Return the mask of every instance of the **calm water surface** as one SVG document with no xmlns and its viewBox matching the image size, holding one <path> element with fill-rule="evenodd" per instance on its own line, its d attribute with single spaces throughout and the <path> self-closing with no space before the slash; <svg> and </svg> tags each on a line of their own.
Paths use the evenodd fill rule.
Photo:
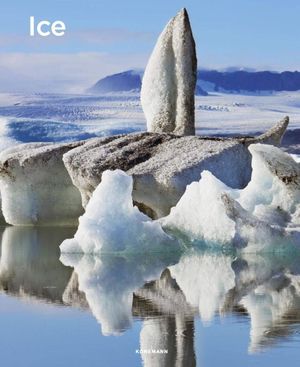
<svg viewBox="0 0 300 367">
<path fill-rule="evenodd" d="M 2 365 L 7 367 L 64 366 L 103 366 L 107 367 L 128 366 L 185 366 L 283 366 L 296 365 L 300 358 L 300 256 L 294 253 L 233 255 L 206 251 L 189 251 L 184 254 L 155 254 L 146 257 L 140 254 L 123 257 L 114 255 L 90 256 L 60 256 L 58 246 L 65 238 L 74 236 L 75 228 L 25 228 L 7 227 L 2 229 L 0 272 L 0 349 Z"/>
</svg>

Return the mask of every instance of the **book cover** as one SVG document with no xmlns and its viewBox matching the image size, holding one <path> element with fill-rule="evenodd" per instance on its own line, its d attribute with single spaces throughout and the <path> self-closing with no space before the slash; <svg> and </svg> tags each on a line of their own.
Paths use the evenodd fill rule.
<svg viewBox="0 0 300 367">
<path fill-rule="evenodd" d="M 6 367 L 70 366 L 75 367 L 165 367 L 270 366 L 295 365 L 300 356 L 300 100 L 299 1 L 244 0 L 128 1 L 112 0 L 13 0 L 0 2 L 0 234 L 0 349 L 2 365 Z"/>
</svg>

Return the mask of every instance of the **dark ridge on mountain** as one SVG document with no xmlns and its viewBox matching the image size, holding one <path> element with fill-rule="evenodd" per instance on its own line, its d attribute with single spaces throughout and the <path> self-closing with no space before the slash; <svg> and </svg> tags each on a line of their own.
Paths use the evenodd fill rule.
<svg viewBox="0 0 300 367">
<path fill-rule="evenodd" d="M 197 79 L 197 84 L 195 92 L 196 95 L 206 95 L 210 92 L 224 91 L 230 93 L 239 93 L 248 92 L 253 93 L 287 91 L 295 91 L 300 90 L 300 72 L 296 71 L 285 71 L 280 73 L 271 71 L 250 71 L 246 69 L 240 70 L 234 68 L 230 68 L 225 71 L 209 70 L 198 70 Z M 93 94 L 102 94 L 116 92 L 125 92 L 132 91 L 139 92 L 141 88 L 141 82 L 143 74 L 143 70 L 129 70 L 121 73 L 110 75 L 100 80 L 87 91 Z"/>
<path fill-rule="evenodd" d="M 251 92 L 266 91 L 295 91 L 300 90 L 300 72 L 296 71 L 293 72 L 287 71 L 281 73 L 268 71 L 261 71 L 251 72 L 242 70 L 240 71 L 226 72 L 228 71 L 222 72 L 214 70 L 200 70 L 198 73 L 198 80 L 209 82 L 214 84 L 214 90 L 217 91 L 221 90 L 237 92 L 247 91 Z"/>
<path fill-rule="evenodd" d="M 88 93 L 97 94 L 117 92 L 134 91 L 139 92 L 141 88 L 141 84 L 143 73 L 143 71 L 134 70 L 130 70 L 121 73 L 110 75 L 100 80 L 87 90 Z M 195 92 L 196 95 L 207 95 L 207 93 L 197 84 Z"/>
<path fill-rule="evenodd" d="M 132 70 L 127 71 L 116 74 L 110 75 L 100 80 L 89 89 L 88 92 L 96 94 L 125 91 L 140 90 L 141 86 L 141 77 L 143 74 L 143 72 Z"/>
</svg>

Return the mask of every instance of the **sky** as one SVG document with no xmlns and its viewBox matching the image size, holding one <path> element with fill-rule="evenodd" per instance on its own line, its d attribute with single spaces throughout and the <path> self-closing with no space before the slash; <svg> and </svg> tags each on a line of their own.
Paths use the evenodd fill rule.
<svg viewBox="0 0 300 367">
<path fill-rule="evenodd" d="M 79 93 L 103 76 L 133 68 L 144 68 L 158 36 L 170 18 L 183 7 L 187 8 L 197 46 L 198 67 L 221 69 L 234 66 L 252 68 L 262 70 L 300 70 L 299 26 L 300 0 L 153 0 L 149 1 L 133 0 L 2 0 L 0 4 L 0 91 L 66 91 Z M 66 24 L 66 34 L 62 37 L 29 37 L 29 18 L 33 15 L 37 21 L 46 19 L 50 21 L 61 20 Z"/>
</svg>

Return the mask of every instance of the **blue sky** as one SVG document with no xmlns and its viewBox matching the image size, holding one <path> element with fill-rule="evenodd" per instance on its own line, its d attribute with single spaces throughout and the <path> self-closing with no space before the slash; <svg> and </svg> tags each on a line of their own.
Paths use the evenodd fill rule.
<svg viewBox="0 0 300 367">
<path fill-rule="evenodd" d="M 189 13 L 196 42 L 200 67 L 223 68 L 231 66 L 241 66 L 261 69 L 284 70 L 293 70 L 300 69 L 299 26 L 300 0 L 154 0 L 150 1 L 134 0 L 18 0 L 2 1 L 0 7 L 0 71 L 12 72 L 15 79 L 26 86 L 33 69 L 36 88 L 43 88 L 44 80 L 48 82 L 46 75 L 50 75 L 53 82 L 63 81 L 65 85 L 84 86 L 104 75 L 134 67 L 144 67 L 159 34 L 167 22 L 181 7 L 186 7 Z M 67 28 L 66 35 L 61 38 L 29 38 L 29 15 L 34 15 L 37 20 L 46 19 L 53 21 L 59 19 L 64 21 Z M 0 78 L 2 84 L 7 81 Z"/>
</svg>

